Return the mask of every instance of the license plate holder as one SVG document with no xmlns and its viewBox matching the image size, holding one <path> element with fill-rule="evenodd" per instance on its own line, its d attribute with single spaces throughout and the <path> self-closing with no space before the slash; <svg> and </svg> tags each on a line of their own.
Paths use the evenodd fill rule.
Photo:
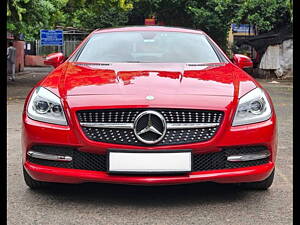
<svg viewBox="0 0 300 225">
<path fill-rule="evenodd" d="M 191 172 L 192 166 L 192 155 L 190 150 L 164 151 L 150 151 L 142 150 L 144 151 L 121 150 L 111 150 L 111 148 L 108 152 L 107 167 L 109 173 L 115 173 L 138 174 L 155 174 L 186 173 Z"/>
</svg>

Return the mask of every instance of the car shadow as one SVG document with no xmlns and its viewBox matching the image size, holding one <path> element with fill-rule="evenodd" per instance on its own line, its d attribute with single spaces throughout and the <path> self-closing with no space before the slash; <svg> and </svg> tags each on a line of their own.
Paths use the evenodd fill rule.
<svg viewBox="0 0 300 225">
<path fill-rule="evenodd" d="M 241 189 L 235 185 L 229 184 L 219 184 L 206 182 L 204 183 L 190 184 L 166 186 L 138 186 L 128 185 L 106 184 L 91 183 L 81 184 L 55 184 L 45 189 L 33 190 L 28 189 L 29 193 L 35 195 L 39 194 L 38 198 L 53 199 L 54 201 L 66 203 L 70 202 L 91 205 L 96 205 L 101 204 L 112 205 L 116 204 L 118 205 L 144 207 L 150 206 L 153 207 L 174 207 L 182 205 L 189 205 L 210 204 L 237 201 L 244 201 L 245 198 L 251 198 L 253 191 Z M 253 193 L 259 192 L 258 190 Z"/>
</svg>

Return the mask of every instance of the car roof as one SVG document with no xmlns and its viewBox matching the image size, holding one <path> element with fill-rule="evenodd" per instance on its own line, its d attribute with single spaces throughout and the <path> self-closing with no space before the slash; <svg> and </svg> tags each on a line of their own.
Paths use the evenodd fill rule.
<svg viewBox="0 0 300 225">
<path fill-rule="evenodd" d="M 203 31 L 199 30 L 190 29 L 177 27 L 157 26 L 128 26 L 126 27 L 110 28 L 102 29 L 98 29 L 93 32 L 94 33 L 114 32 L 118 32 L 135 31 L 158 31 L 175 32 L 196 33 L 199 34 L 205 34 Z"/>
</svg>

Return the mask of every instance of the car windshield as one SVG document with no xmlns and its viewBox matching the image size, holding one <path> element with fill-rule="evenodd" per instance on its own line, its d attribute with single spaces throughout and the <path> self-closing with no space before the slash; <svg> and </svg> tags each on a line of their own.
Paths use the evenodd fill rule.
<svg viewBox="0 0 300 225">
<path fill-rule="evenodd" d="M 217 55 L 205 36 L 206 35 L 180 32 L 162 32 L 141 31 L 137 32 L 117 32 L 99 33 L 92 36 L 82 50 L 76 61 L 83 62 L 108 62 L 141 63 L 219 63 L 220 61 Z"/>
</svg>

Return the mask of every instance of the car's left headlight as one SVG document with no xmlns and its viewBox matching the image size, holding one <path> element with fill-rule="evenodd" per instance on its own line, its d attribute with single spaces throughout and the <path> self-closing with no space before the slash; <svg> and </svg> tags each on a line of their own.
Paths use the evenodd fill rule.
<svg viewBox="0 0 300 225">
<path fill-rule="evenodd" d="M 61 125 L 67 125 L 67 121 L 62 107 L 60 98 L 50 91 L 42 87 L 37 87 L 33 93 L 29 102 L 27 109 L 27 114 L 31 119 L 43 122 Z"/>
<path fill-rule="evenodd" d="M 233 121 L 232 126 L 235 126 L 255 123 L 264 121 L 269 119 L 270 118 L 272 113 L 270 105 L 266 96 L 263 90 L 259 88 L 255 88 L 255 89 L 251 91 L 242 97 L 240 98 L 236 112 Z"/>
</svg>

